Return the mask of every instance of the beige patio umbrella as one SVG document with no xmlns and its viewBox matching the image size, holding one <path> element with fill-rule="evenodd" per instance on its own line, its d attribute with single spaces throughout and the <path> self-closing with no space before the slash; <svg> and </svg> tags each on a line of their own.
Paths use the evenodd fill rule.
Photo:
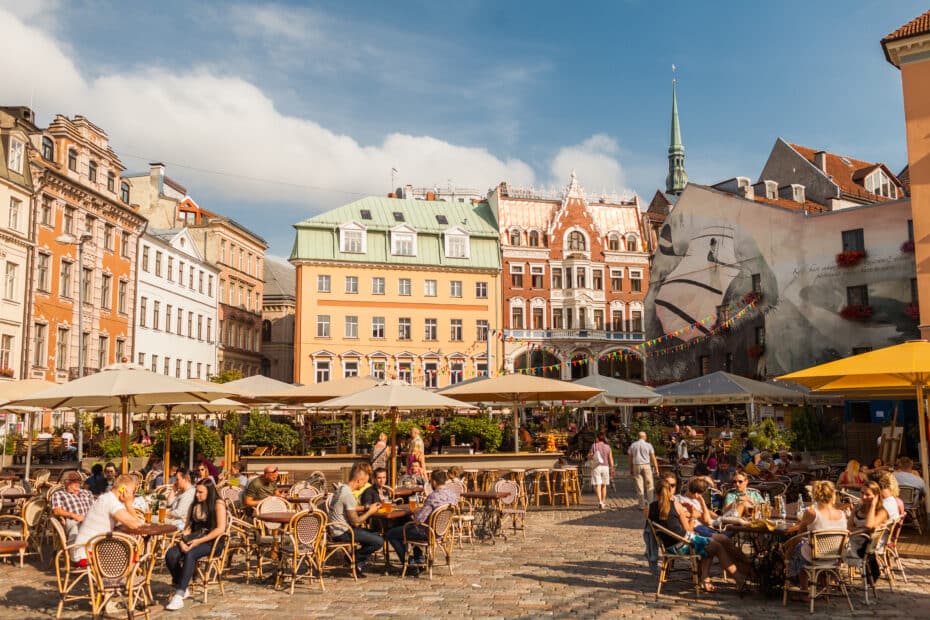
<svg viewBox="0 0 930 620">
<path fill-rule="evenodd" d="M 377 385 L 381 382 L 371 376 L 356 376 L 323 382 L 321 383 L 290 387 L 279 392 L 269 394 L 268 398 L 276 402 L 287 403 L 316 403 L 326 400 L 355 393 Z M 351 431 L 352 453 L 356 453 L 356 413 L 353 409 L 351 413 Z"/>
<path fill-rule="evenodd" d="M 130 410 L 148 405 L 169 402 L 205 402 L 233 395 L 219 384 L 198 384 L 152 372 L 134 364 L 115 364 L 105 367 L 100 371 L 22 398 L 11 400 L 7 405 L 44 407 L 55 409 L 63 407 L 118 407 L 122 415 L 122 473 L 128 473 L 128 434 Z"/>
<path fill-rule="evenodd" d="M 392 481 L 396 479 L 396 422 L 400 411 L 475 409 L 475 406 L 399 381 L 389 381 L 355 393 L 317 403 L 319 409 L 362 411 L 386 411 L 391 415 L 392 471 Z"/>
<path fill-rule="evenodd" d="M 453 398 L 470 402 L 505 402 L 513 404 L 514 443 L 514 451 L 519 453 L 519 424 L 517 403 L 522 402 L 567 401 L 584 401 L 604 392 L 604 389 L 575 384 L 570 382 L 523 374 L 508 374 L 486 379 L 466 382 L 440 390 L 441 394 Z"/>
<path fill-rule="evenodd" d="M 277 402 L 268 395 L 293 387 L 290 384 L 261 375 L 256 375 L 225 383 L 223 387 L 231 392 L 233 398 L 243 403 L 256 404 Z"/>
<path fill-rule="evenodd" d="M 27 451 L 24 478 L 28 479 L 30 474 L 32 450 L 32 433 L 34 425 L 34 417 L 36 412 L 42 409 L 41 407 L 25 406 L 13 406 L 8 403 L 12 401 L 30 396 L 59 384 L 40 379 L 24 379 L 16 381 L 3 381 L 0 385 L 0 408 L 8 411 L 27 414 Z M 6 440 L 3 444 L 3 454 L 5 459 L 6 451 Z"/>
</svg>

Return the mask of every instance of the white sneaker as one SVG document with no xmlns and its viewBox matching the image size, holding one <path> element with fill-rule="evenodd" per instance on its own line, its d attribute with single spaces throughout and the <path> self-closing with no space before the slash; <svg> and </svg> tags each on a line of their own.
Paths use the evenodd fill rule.
<svg viewBox="0 0 930 620">
<path fill-rule="evenodd" d="M 191 593 L 190 588 L 187 588 L 184 592 L 182 599 L 186 600 L 190 598 L 191 597 Z"/>
<path fill-rule="evenodd" d="M 184 600 L 181 595 L 174 594 L 165 607 L 165 609 L 169 611 L 173 611 L 180 610 L 184 608 Z"/>
</svg>

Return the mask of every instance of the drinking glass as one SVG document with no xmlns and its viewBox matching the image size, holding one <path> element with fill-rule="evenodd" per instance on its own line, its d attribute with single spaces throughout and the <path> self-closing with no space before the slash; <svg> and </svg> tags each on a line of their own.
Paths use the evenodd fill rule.
<svg viewBox="0 0 930 620">
<path fill-rule="evenodd" d="M 158 510 L 158 517 L 159 523 L 165 523 L 166 521 L 166 507 L 159 507 Z"/>
</svg>

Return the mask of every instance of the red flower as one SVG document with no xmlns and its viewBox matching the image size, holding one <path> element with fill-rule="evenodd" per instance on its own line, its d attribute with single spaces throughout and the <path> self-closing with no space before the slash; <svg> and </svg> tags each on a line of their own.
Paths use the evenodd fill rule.
<svg viewBox="0 0 930 620">
<path fill-rule="evenodd" d="M 920 316 L 919 304 L 915 303 L 910 303 L 905 306 L 905 312 L 910 319 L 918 320 Z"/>
<path fill-rule="evenodd" d="M 765 350 L 765 346 L 762 344 L 754 344 L 747 347 L 747 355 L 751 358 L 759 358 L 764 354 Z"/>
<path fill-rule="evenodd" d="M 859 304 L 851 304 L 842 308 L 839 314 L 843 319 L 854 321 L 865 321 L 871 318 L 873 314 L 873 310 L 871 306 Z"/>
<path fill-rule="evenodd" d="M 841 267 L 849 267 L 854 266 L 867 256 L 866 252 L 863 250 L 851 250 L 842 252 L 836 255 L 836 264 Z"/>
<path fill-rule="evenodd" d="M 906 240 L 901 246 L 900 251 L 903 253 L 914 253 L 915 249 L 915 245 L 913 240 Z"/>
</svg>

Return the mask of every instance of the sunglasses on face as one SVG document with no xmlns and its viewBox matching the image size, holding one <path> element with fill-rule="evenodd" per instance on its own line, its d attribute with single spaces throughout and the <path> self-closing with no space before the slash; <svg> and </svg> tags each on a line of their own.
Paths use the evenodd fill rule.
<svg viewBox="0 0 930 620">
<path fill-rule="evenodd" d="M 745 479 L 739 479 L 734 481 L 738 484 L 739 484 L 747 482 L 747 480 Z"/>
</svg>

